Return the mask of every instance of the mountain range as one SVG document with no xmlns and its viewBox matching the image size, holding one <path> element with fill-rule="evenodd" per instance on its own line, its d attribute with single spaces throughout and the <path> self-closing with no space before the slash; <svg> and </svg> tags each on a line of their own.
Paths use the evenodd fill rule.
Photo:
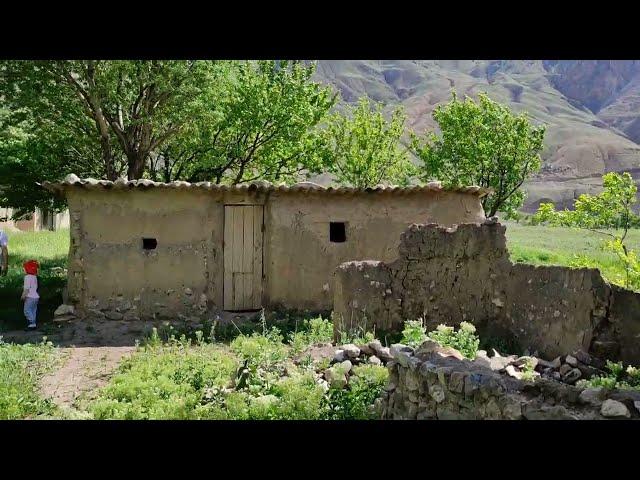
<svg viewBox="0 0 640 480">
<path fill-rule="evenodd" d="M 628 171 L 640 184 L 640 60 L 531 60 L 320 60 L 315 79 L 334 86 L 341 93 L 342 101 L 352 103 L 364 94 L 390 108 L 400 104 L 404 106 L 409 128 L 418 133 L 437 129 L 431 113 L 436 106 L 450 101 L 452 89 L 461 97 L 467 94 L 475 99 L 479 92 L 486 92 L 492 99 L 507 104 L 516 112 L 527 111 L 533 122 L 547 124 L 542 169 L 525 184 L 527 195 L 524 211 L 535 211 L 540 202 L 553 201 L 558 208 L 569 207 L 580 193 L 596 193 L 601 189 L 603 173 Z"/>
</svg>

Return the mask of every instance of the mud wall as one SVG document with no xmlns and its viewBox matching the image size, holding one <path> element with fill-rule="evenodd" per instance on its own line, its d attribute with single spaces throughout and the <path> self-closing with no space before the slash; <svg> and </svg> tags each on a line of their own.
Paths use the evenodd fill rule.
<svg viewBox="0 0 640 480">
<path fill-rule="evenodd" d="M 193 189 L 143 189 L 121 190 L 70 188 L 67 193 L 71 222 L 71 237 L 67 301 L 77 307 L 79 314 L 105 312 L 111 318 L 198 316 L 223 307 L 224 263 L 224 204 L 264 204 L 263 275 L 263 307 L 319 310 L 330 309 L 333 303 L 332 274 L 337 265 L 351 259 L 375 258 L 391 261 L 397 256 L 400 233 L 414 222 L 433 221 L 445 224 L 477 220 L 483 216 L 479 198 L 474 195 L 449 192 L 408 192 L 404 194 L 369 194 L 365 192 L 349 195 L 306 193 L 295 194 L 215 192 Z M 339 243 L 329 241 L 330 222 L 345 222 L 346 241 Z M 156 249 L 144 250 L 142 238 L 157 239 Z"/>
<path fill-rule="evenodd" d="M 544 356 L 551 358 L 579 349 L 608 348 L 609 358 L 619 358 L 631 362 L 640 362 L 640 350 L 631 338 L 640 333 L 640 319 L 635 306 L 640 306 L 640 295 L 608 286 L 596 269 L 573 269 L 562 267 L 512 264 L 508 256 L 504 226 L 491 222 L 480 224 L 470 224 L 449 228 L 433 225 L 414 225 L 401 235 L 398 260 L 388 263 L 382 262 L 374 263 L 350 262 L 340 265 L 335 271 L 334 324 L 336 337 L 355 326 L 400 331 L 405 320 L 423 318 L 430 330 L 441 323 L 456 325 L 463 321 L 474 322 L 481 335 L 508 337 L 514 340 L 524 349 L 537 350 Z"/>
<path fill-rule="evenodd" d="M 331 309 L 333 302 L 333 272 L 338 265 L 345 261 L 360 259 L 375 259 L 389 262 L 397 258 L 401 233 L 412 223 L 436 222 L 443 225 L 479 221 L 483 216 L 480 202 L 478 197 L 456 193 L 421 192 L 402 194 L 378 194 L 338 195 L 330 196 L 319 194 L 297 195 L 274 195 L 270 197 L 265 209 L 265 279 L 266 305 L 316 310 Z M 345 222 L 346 241 L 341 243 L 330 242 L 330 222 Z"/>
</svg>

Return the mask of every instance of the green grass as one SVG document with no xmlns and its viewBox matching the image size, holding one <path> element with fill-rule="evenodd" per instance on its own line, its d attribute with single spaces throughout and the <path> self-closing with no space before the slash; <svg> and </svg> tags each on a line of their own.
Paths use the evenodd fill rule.
<svg viewBox="0 0 640 480">
<path fill-rule="evenodd" d="M 300 350 L 311 343 L 328 341 L 331 324 L 328 320 L 314 319 L 302 325 L 300 330 L 286 337 L 275 327 L 250 334 L 240 334 L 228 345 L 219 342 L 209 343 L 202 332 L 197 332 L 195 343 L 183 335 L 178 339 L 173 335 L 165 343 L 156 331 L 146 344 L 138 349 L 134 355 L 123 362 L 110 382 L 87 407 L 91 417 L 98 419 L 221 419 L 264 420 L 269 419 L 290 420 L 357 419 L 371 418 L 373 403 L 383 389 L 388 373 L 385 367 L 370 365 L 358 367 L 350 381 L 351 387 L 338 391 L 333 388 L 326 389 L 316 381 L 314 374 L 324 368 L 310 361 L 294 365 L 293 358 Z M 237 373 L 247 366 L 240 378 Z"/>
<path fill-rule="evenodd" d="M 62 291 L 66 281 L 66 275 L 61 272 L 51 271 L 55 267 L 66 268 L 69 245 L 69 230 L 9 233 L 9 271 L 7 277 L 0 277 L 0 331 L 25 327 L 26 323 L 22 311 L 23 305 L 20 299 L 24 275 L 22 265 L 25 260 L 36 259 L 40 264 L 39 278 L 40 282 L 39 288 L 40 298 L 38 313 L 38 324 L 47 323 L 53 316 L 53 312 L 62 302 Z"/>
<path fill-rule="evenodd" d="M 55 409 L 51 402 L 40 398 L 37 389 L 37 382 L 44 373 L 54 366 L 57 353 L 55 348 L 49 343 L 19 345 L 3 343 L 0 338 L 0 419 L 21 419 L 52 415 Z"/>
<path fill-rule="evenodd" d="M 577 256 L 586 256 L 589 260 L 589 264 L 599 269 L 604 276 L 610 281 L 619 283 L 619 279 L 624 278 L 624 269 L 615 254 L 602 249 L 603 241 L 610 237 L 590 231 L 560 227 L 534 226 L 521 225 L 510 222 L 504 222 L 507 226 L 506 235 L 510 257 L 513 262 L 526 263 L 537 265 L 561 265 L 570 266 L 575 263 Z M 626 242 L 629 248 L 640 251 L 640 230 L 631 230 L 628 235 Z"/>
</svg>

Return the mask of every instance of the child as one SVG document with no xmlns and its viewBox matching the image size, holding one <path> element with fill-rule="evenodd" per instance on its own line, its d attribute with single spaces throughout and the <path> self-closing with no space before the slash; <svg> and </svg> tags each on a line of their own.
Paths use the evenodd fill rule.
<svg viewBox="0 0 640 480">
<path fill-rule="evenodd" d="M 28 325 L 27 329 L 32 330 L 37 328 L 36 323 L 37 308 L 39 299 L 38 288 L 38 280 L 37 276 L 38 268 L 38 262 L 34 260 L 29 260 L 23 264 L 24 269 L 26 274 L 24 278 L 24 285 L 21 298 L 24 302 L 24 315 L 28 321 Z"/>
</svg>

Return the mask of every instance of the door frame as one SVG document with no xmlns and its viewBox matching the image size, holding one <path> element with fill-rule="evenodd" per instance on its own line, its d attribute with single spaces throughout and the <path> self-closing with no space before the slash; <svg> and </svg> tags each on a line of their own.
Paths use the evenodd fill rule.
<svg viewBox="0 0 640 480">
<path fill-rule="evenodd" d="M 265 205 L 261 203 L 223 203 L 223 261 L 222 290 L 223 310 L 233 312 L 242 312 L 257 311 L 262 308 L 262 300 L 264 296 L 264 234 L 265 230 L 264 213 Z M 227 309 L 226 297 L 227 289 L 226 273 L 227 275 L 227 255 L 232 254 L 229 250 L 229 242 L 227 242 L 227 213 L 228 211 L 226 207 L 247 207 L 260 208 L 261 212 L 260 233 L 260 272 L 254 272 L 254 278 L 256 278 L 255 273 L 259 273 L 260 287 L 259 302 L 260 306 L 253 308 L 246 308 L 236 309 L 232 307 Z M 233 272 L 231 272 L 231 278 L 233 278 Z M 255 262 L 253 267 L 255 270 Z M 233 292 L 233 284 L 231 288 Z"/>
</svg>

